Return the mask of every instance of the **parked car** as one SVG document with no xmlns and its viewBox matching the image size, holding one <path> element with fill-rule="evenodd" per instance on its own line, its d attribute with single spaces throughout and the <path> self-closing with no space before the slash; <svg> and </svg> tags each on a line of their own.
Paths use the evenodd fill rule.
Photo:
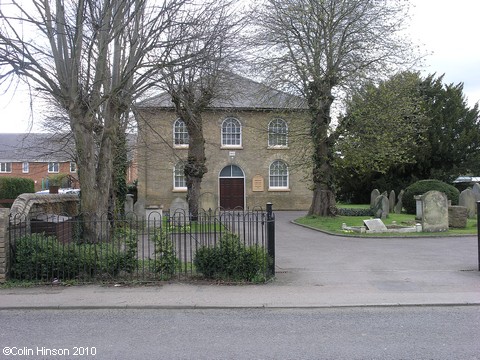
<svg viewBox="0 0 480 360">
<path fill-rule="evenodd" d="M 80 195 L 80 189 L 68 188 L 61 188 L 58 190 L 58 194 L 75 194 Z M 47 189 L 48 190 L 44 190 L 36 192 L 36 194 L 50 194 L 49 190 Z"/>
</svg>

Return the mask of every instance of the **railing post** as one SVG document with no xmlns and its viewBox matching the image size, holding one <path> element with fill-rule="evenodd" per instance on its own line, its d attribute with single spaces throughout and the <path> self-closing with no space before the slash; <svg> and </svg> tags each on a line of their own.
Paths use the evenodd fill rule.
<svg viewBox="0 0 480 360">
<path fill-rule="evenodd" d="M 266 207 L 267 211 L 267 252 L 269 260 L 268 267 L 268 275 L 273 277 L 275 274 L 275 220 L 274 215 L 272 209 L 272 203 L 267 203 Z"/>
<path fill-rule="evenodd" d="M 477 240 L 478 258 L 478 268 L 480 272 L 480 201 L 477 201 Z"/>
</svg>

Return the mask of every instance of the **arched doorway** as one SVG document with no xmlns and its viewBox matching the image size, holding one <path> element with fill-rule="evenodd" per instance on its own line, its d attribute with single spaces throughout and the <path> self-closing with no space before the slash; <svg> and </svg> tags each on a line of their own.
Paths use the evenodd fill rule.
<svg viewBox="0 0 480 360">
<path fill-rule="evenodd" d="M 219 177 L 219 189 L 220 207 L 230 210 L 237 208 L 244 208 L 245 188 L 245 176 L 243 170 L 239 167 L 235 165 L 228 165 L 221 170 Z"/>
</svg>

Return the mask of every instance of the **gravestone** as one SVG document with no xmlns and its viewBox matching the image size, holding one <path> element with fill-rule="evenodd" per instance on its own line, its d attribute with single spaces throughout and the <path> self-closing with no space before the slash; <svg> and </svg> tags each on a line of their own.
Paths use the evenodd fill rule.
<svg viewBox="0 0 480 360">
<path fill-rule="evenodd" d="M 370 232 L 387 232 L 388 230 L 382 220 L 377 218 L 378 219 L 373 219 L 365 220 L 363 221 L 366 227 L 369 231 Z"/>
<path fill-rule="evenodd" d="M 424 232 L 440 232 L 447 231 L 449 223 L 448 216 L 448 199 L 446 195 L 438 191 L 429 191 L 421 196 L 422 210 L 422 227 Z"/>
<path fill-rule="evenodd" d="M 449 227 L 458 228 L 465 228 L 467 225 L 467 219 L 468 211 L 466 207 L 462 206 L 448 206 L 448 211 Z"/>
<path fill-rule="evenodd" d="M 394 212 L 396 197 L 395 191 L 393 190 L 392 189 L 389 195 L 389 212 L 392 213 Z"/>
<path fill-rule="evenodd" d="M 414 197 L 416 205 L 416 214 L 415 219 L 418 220 L 422 220 L 423 216 L 422 201 L 422 195 L 414 195 Z"/>
<path fill-rule="evenodd" d="M 188 204 L 186 200 L 182 198 L 178 197 L 172 201 L 169 211 L 171 221 L 175 224 L 180 225 L 184 225 L 187 221 L 189 217 L 189 213 Z"/>
<path fill-rule="evenodd" d="M 475 196 L 476 200 L 476 201 L 480 201 L 480 184 L 476 183 L 475 183 L 472 188 L 472 190 Z"/>
<path fill-rule="evenodd" d="M 127 194 L 126 196 L 125 205 L 124 209 L 126 214 L 132 213 L 134 209 L 134 198 L 133 194 Z"/>
<path fill-rule="evenodd" d="M 384 219 L 388 216 L 389 212 L 389 202 L 388 198 L 384 195 L 379 195 L 375 201 L 375 204 L 373 208 L 374 217 Z"/>
<path fill-rule="evenodd" d="M 460 193 L 459 198 L 459 206 L 464 206 L 467 210 L 467 216 L 470 218 L 474 218 L 476 214 L 477 206 L 475 194 L 470 188 L 467 188 Z"/>
<path fill-rule="evenodd" d="M 162 209 L 160 206 L 152 205 L 145 208 L 145 214 L 147 222 L 149 227 L 161 227 Z"/>
<path fill-rule="evenodd" d="M 372 208 L 374 207 L 376 203 L 376 199 L 377 199 L 379 195 L 380 197 L 380 193 L 378 189 L 374 189 L 371 193 L 370 203 L 370 207 Z"/>
<path fill-rule="evenodd" d="M 205 192 L 200 195 L 199 200 L 199 207 L 207 212 L 209 209 L 214 210 L 218 207 L 218 200 L 216 195 L 210 192 Z"/>
<path fill-rule="evenodd" d="M 169 209 L 170 215 L 173 216 L 173 214 L 180 213 L 186 215 L 188 215 L 188 204 L 186 200 L 182 198 L 178 197 L 177 196 L 172 202 Z"/>
<path fill-rule="evenodd" d="M 404 190 L 402 189 L 399 194 L 398 197 L 397 204 L 395 206 L 394 211 L 396 214 L 400 214 L 402 212 L 403 206 L 403 200 Z"/>
</svg>

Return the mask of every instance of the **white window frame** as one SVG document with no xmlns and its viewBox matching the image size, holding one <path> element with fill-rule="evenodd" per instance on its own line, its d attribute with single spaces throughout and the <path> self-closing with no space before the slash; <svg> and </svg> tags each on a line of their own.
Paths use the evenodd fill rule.
<svg viewBox="0 0 480 360">
<path fill-rule="evenodd" d="M 22 165 L 22 173 L 29 173 L 29 162 L 23 162 Z"/>
<path fill-rule="evenodd" d="M 187 127 L 185 122 L 183 119 L 179 118 L 173 123 L 173 144 L 175 148 L 188 148 L 189 144 L 189 136 Z"/>
<path fill-rule="evenodd" d="M 289 172 L 288 165 L 285 161 L 281 160 L 275 160 L 270 164 L 269 169 L 269 189 L 274 190 L 284 190 L 289 189 Z M 280 166 L 284 167 L 284 169 L 280 169 Z"/>
<path fill-rule="evenodd" d="M 288 148 L 288 125 L 286 121 L 280 118 L 272 119 L 268 125 L 268 148 Z M 284 139 L 284 144 L 279 144 L 279 139 Z"/>
<path fill-rule="evenodd" d="M 12 163 L 10 162 L 0 162 L 0 173 L 11 173 L 12 171 Z"/>
<path fill-rule="evenodd" d="M 186 179 L 184 171 L 184 163 L 180 161 L 175 164 L 173 171 L 173 190 L 176 191 L 187 191 Z"/>
<path fill-rule="evenodd" d="M 237 119 L 233 117 L 228 117 L 222 122 L 221 129 L 221 144 L 222 148 L 242 148 L 242 126 L 241 122 Z"/>
<path fill-rule="evenodd" d="M 76 173 L 77 171 L 77 167 L 76 162 L 70 162 L 69 169 L 70 169 L 70 173 Z"/>
<path fill-rule="evenodd" d="M 60 163 L 58 162 L 49 162 L 48 165 L 48 173 L 59 173 L 60 167 Z"/>
</svg>

